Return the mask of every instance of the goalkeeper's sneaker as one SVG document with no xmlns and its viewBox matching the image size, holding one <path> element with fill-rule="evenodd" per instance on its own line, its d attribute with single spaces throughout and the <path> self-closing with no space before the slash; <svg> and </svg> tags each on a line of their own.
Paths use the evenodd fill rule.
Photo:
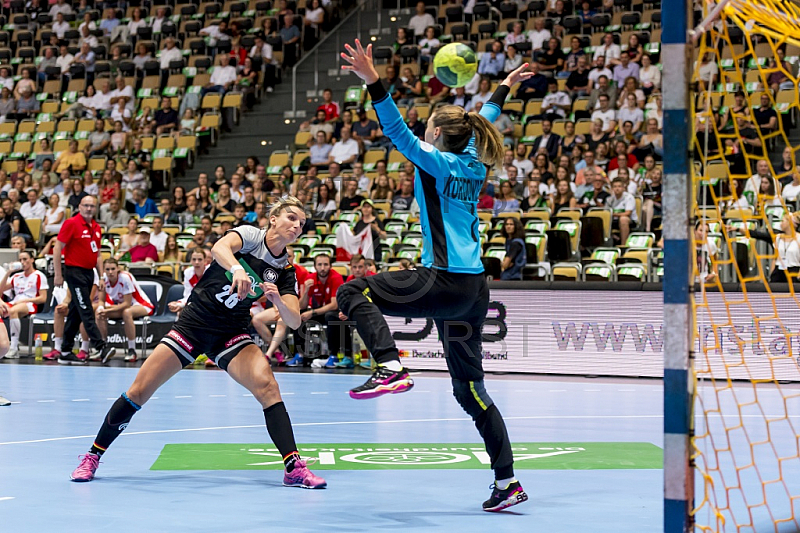
<svg viewBox="0 0 800 533">
<path fill-rule="evenodd" d="M 410 377 L 407 370 L 404 368 L 396 372 L 384 366 L 379 365 L 367 382 L 360 386 L 350 390 L 350 397 L 354 399 L 371 399 L 387 393 L 397 394 L 410 390 L 413 386 L 413 381 Z"/>
<path fill-rule="evenodd" d="M 517 504 L 527 501 L 528 497 L 518 481 L 513 481 L 504 489 L 500 490 L 494 482 L 490 487 L 492 491 L 491 497 L 483 503 L 483 510 L 490 512 L 497 512 Z"/>
</svg>

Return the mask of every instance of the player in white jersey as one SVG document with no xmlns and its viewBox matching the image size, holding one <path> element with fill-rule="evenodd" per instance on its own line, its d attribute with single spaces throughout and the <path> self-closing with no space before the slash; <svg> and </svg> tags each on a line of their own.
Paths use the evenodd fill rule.
<svg viewBox="0 0 800 533">
<path fill-rule="evenodd" d="M 10 347 L 5 356 L 9 358 L 18 358 L 19 337 L 21 329 L 21 318 L 37 312 L 39 307 L 46 302 L 48 285 L 45 275 L 34 268 L 34 259 L 28 251 L 21 251 L 19 257 L 22 267 L 22 271 L 11 274 L 7 273 L 0 282 L 0 292 L 10 291 L 12 295 L 11 301 L 7 304 L 10 321 Z"/>
<path fill-rule="evenodd" d="M 104 290 L 101 294 L 101 303 L 96 312 L 96 321 L 103 336 L 107 338 L 108 319 L 122 319 L 128 345 L 127 353 L 124 359 L 127 362 L 135 362 L 137 358 L 135 346 L 135 320 L 154 313 L 155 308 L 134 277 L 131 273 L 120 270 L 118 262 L 113 257 L 104 261 Z"/>
<path fill-rule="evenodd" d="M 184 282 L 183 280 L 184 292 L 183 297 L 179 300 L 168 303 L 168 309 L 174 313 L 179 313 L 185 306 L 191 293 L 195 286 L 201 279 L 205 271 L 211 262 L 211 252 L 206 249 L 197 248 L 192 252 L 190 260 L 191 266 L 184 271 Z"/>
<path fill-rule="evenodd" d="M 44 355 L 44 359 L 49 360 L 57 360 L 61 352 L 66 317 L 69 309 L 69 304 L 71 300 L 71 292 L 67 290 L 64 299 L 54 307 L 53 332 L 54 349 L 50 352 Z M 85 360 L 99 361 L 101 357 L 101 352 L 89 356 L 90 340 L 83 324 L 80 327 L 81 341 L 81 347 L 77 355 L 78 359 Z M 92 269 L 94 277 L 93 284 L 90 295 L 92 308 L 95 312 L 100 303 L 99 296 L 99 277 L 96 269 Z M 64 287 L 66 290 L 66 281 Z"/>
</svg>

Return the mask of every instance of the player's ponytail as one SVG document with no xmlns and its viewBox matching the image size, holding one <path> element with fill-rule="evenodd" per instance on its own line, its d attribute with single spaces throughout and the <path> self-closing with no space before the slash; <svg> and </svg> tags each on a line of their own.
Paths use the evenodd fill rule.
<svg viewBox="0 0 800 533">
<path fill-rule="evenodd" d="M 503 137 L 493 124 L 480 114 L 474 112 L 466 113 L 463 108 L 452 105 L 446 105 L 437 109 L 432 118 L 434 126 L 441 129 L 442 148 L 447 152 L 460 153 L 464 151 L 473 135 L 475 136 L 475 148 L 479 158 L 485 165 L 494 166 L 502 163 L 504 152 Z"/>
</svg>

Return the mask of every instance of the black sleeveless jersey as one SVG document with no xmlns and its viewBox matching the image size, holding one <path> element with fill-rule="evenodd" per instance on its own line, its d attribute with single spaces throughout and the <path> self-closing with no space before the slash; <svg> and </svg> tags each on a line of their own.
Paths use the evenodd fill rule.
<svg viewBox="0 0 800 533">
<path fill-rule="evenodd" d="M 239 329 L 247 327 L 251 319 L 250 309 L 254 301 L 260 297 L 262 291 L 254 284 L 253 289 L 260 294 L 256 297 L 250 296 L 240 301 L 235 293 L 230 295 L 231 282 L 228 278 L 227 271 L 214 261 L 194 288 L 187 302 L 187 306 L 180 318 L 187 312 L 214 330 Z M 297 296 L 298 290 L 295 269 L 290 263 L 285 249 L 277 256 L 273 255 L 265 242 L 266 230 L 250 226 L 242 226 L 229 231 L 236 233 L 241 237 L 243 244 L 241 250 L 235 254 L 236 259 L 245 263 L 264 282 L 274 283 L 281 295 L 289 294 Z"/>
</svg>

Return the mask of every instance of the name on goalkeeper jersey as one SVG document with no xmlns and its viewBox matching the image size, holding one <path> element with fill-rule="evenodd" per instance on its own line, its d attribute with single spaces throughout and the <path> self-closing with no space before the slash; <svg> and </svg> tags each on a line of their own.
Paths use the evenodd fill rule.
<svg viewBox="0 0 800 533">
<path fill-rule="evenodd" d="M 454 176 L 450 176 L 446 178 L 443 190 L 443 194 L 448 197 L 456 200 L 472 202 L 477 201 L 482 184 L 482 180 Z"/>
</svg>

